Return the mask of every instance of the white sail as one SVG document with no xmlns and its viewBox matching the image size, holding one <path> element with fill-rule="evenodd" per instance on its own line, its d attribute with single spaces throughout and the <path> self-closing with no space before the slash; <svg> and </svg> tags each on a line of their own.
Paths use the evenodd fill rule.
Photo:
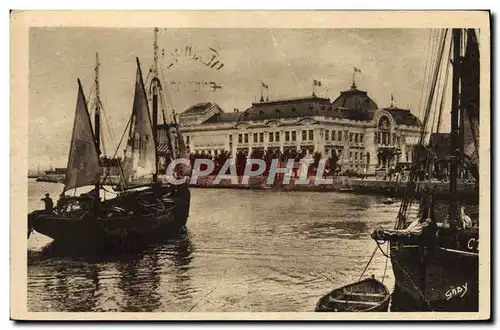
<svg viewBox="0 0 500 330">
<path fill-rule="evenodd" d="M 151 178 L 156 171 L 156 154 L 154 137 L 152 128 L 152 124 L 149 112 L 148 103 L 144 86 L 140 65 L 137 59 L 137 69 L 132 119 L 131 125 L 129 133 L 129 138 L 126 149 L 124 167 L 125 181 L 130 184 L 134 179 Z"/>
<path fill-rule="evenodd" d="M 76 108 L 69 155 L 64 185 L 64 191 L 75 188 L 99 183 L 101 172 L 101 168 L 99 162 L 99 158 L 89 115 L 84 94 L 81 85 L 80 80 L 78 80 L 78 92 Z"/>
</svg>

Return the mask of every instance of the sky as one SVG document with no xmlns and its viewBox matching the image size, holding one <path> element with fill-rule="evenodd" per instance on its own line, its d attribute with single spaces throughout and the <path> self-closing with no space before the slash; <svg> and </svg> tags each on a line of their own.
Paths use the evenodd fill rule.
<svg viewBox="0 0 500 330">
<path fill-rule="evenodd" d="M 269 100 L 312 95 L 312 80 L 322 81 L 322 86 L 316 89 L 316 95 L 333 99 L 351 86 L 354 66 L 362 71 L 355 77 L 358 88 L 367 92 L 380 108 L 389 106 L 392 92 L 397 107 L 408 108 L 418 116 L 430 30 L 420 29 L 222 29 L 160 29 L 158 35 L 159 63 L 165 98 L 178 113 L 198 102 L 216 102 L 224 111 L 231 112 L 235 108 L 243 111 L 260 98 L 262 81 L 268 86 Z M 111 129 L 105 127 L 107 148 L 106 153 L 113 153 L 116 146 L 109 145 L 112 130 L 117 143 L 124 131 L 131 112 L 136 71 L 136 57 L 139 57 L 145 80 L 153 61 L 153 29 L 101 28 L 77 28 L 57 27 L 53 28 L 31 28 L 29 44 L 29 168 L 66 167 L 77 94 L 77 78 L 81 79 L 87 98 L 93 85 L 96 51 L 100 55 L 100 96 Z M 222 86 L 213 91 L 213 85 Z"/>
</svg>

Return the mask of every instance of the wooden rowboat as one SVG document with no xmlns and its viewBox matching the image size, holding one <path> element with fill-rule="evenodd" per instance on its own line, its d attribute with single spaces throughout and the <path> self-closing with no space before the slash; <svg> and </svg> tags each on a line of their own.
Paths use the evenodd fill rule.
<svg viewBox="0 0 500 330">
<path fill-rule="evenodd" d="M 319 299 L 315 311 L 318 312 L 387 312 L 389 307 L 390 295 L 389 291 L 384 284 L 373 278 L 368 278 L 363 280 L 334 290 Z"/>
</svg>

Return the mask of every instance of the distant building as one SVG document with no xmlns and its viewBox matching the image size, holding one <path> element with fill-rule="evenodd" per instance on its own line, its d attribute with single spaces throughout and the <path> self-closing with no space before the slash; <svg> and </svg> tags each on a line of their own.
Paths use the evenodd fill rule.
<svg viewBox="0 0 500 330">
<path fill-rule="evenodd" d="M 339 163 L 344 171 L 348 169 L 362 173 L 373 173 L 377 170 L 385 170 L 399 163 L 410 163 L 421 125 L 420 120 L 408 110 L 392 106 L 381 108 L 368 96 L 367 92 L 360 90 L 353 84 L 349 90 L 344 91 L 332 102 L 328 99 L 315 96 L 256 102 L 244 111 L 224 112 L 217 104 L 208 102 L 194 105 L 179 115 L 181 130 L 187 145 L 192 153 L 208 153 L 215 155 L 225 150 L 230 152 L 233 157 L 239 152 L 251 153 L 258 149 L 263 151 L 269 149 L 284 151 L 292 148 L 307 153 L 319 152 L 325 156 L 330 156 L 334 151 L 339 157 Z M 165 144 L 166 129 L 159 132 L 160 144 Z"/>
<path fill-rule="evenodd" d="M 66 174 L 66 168 L 57 168 L 53 169 L 45 171 L 45 174 L 50 174 L 48 175 L 54 174 L 59 175 Z"/>
</svg>

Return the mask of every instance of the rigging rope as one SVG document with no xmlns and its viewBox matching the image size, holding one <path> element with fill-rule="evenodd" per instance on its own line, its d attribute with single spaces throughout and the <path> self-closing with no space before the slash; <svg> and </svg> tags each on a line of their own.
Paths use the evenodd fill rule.
<svg viewBox="0 0 500 330">
<path fill-rule="evenodd" d="M 432 82 L 431 78 L 435 69 L 432 63 L 436 63 L 438 56 L 437 48 L 439 44 L 439 39 L 440 41 L 442 30 L 437 30 L 434 34 L 431 41 L 428 66 L 425 85 L 423 91 L 424 95 L 423 100 L 419 114 L 420 118 L 423 118 L 422 114 L 425 114 L 426 106 L 429 100 L 429 98 Z"/>
<path fill-rule="evenodd" d="M 373 258 L 375 254 L 378 249 L 378 243 L 374 250 L 369 260 L 360 276 L 358 280 L 359 282 L 365 273 Z"/>
<path fill-rule="evenodd" d="M 166 135 L 168 141 L 167 141 L 171 154 L 172 159 L 177 158 L 175 147 L 174 138 L 171 131 L 171 127 L 167 122 L 165 111 L 166 107 L 170 105 L 172 109 L 172 116 L 173 114 L 172 100 L 167 87 L 166 86 L 164 90 L 162 87 L 162 91 L 164 91 L 166 95 L 167 99 L 167 103 L 165 102 L 164 95 L 163 93 L 160 93 L 161 97 L 160 96 L 160 101 L 162 105 L 162 113 L 164 125 L 165 125 L 167 130 Z M 163 73 L 164 69 L 162 64 L 160 64 L 160 73 L 161 77 L 160 84 L 163 80 L 163 83 L 165 83 L 165 79 Z"/>
<path fill-rule="evenodd" d="M 99 101 L 100 105 L 100 109 L 102 110 L 103 115 L 102 117 L 106 120 L 104 120 L 106 124 L 107 129 L 108 129 L 112 145 L 116 145 L 116 138 L 114 130 L 111 128 L 107 114 L 101 101 L 100 99 Z M 105 131 L 103 130 L 102 130 L 100 131 Z"/>
<path fill-rule="evenodd" d="M 447 70 L 446 70 L 444 83 L 442 96 L 439 109 L 438 120 L 436 130 L 439 134 L 441 124 L 444 105 L 446 97 L 446 92 L 447 84 L 449 76 L 449 72 L 451 71 L 448 65 L 447 66 Z M 449 52 L 448 55 L 447 59 L 451 59 L 452 51 L 452 42 L 450 42 Z M 446 61 L 447 64 L 450 61 Z"/>
<path fill-rule="evenodd" d="M 432 134 L 433 130 L 435 126 L 438 114 L 439 95 L 440 95 L 442 99 L 442 93 L 440 94 L 440 83 L 442 80 L 442 70 L 438 70 L 437 87 L 436 85 L 437 94 L 435 98 L 431 101 L 431 110 L 434 109 L 433 115 L 432 118 L 432 123 L 429 128 L 429 134 Z M 445 64 L 446 66 L 446 61 Z"/>
<path fill-rule="evenodd" d="M 448 30 L 446 30 L 443 36 L 440 37 L 441 45 L 437 58 L 437 60 L 433 72 L 433 78 L 431 86 L 430 93 L 424 115 L 424 119 L 419 144 L 422 145 L 425 137 L 425 132 L 429 123 L 429 117 L 431 110 L 435 92 L 436 86 L 438 79 L 440 70 L 439 69 L 441 65 L 443 57 L 443 53 L 445 44 L 443 41 L 447 34 Z"/>
<path fill-rule="evenodd" d="M 165 87 L 166 88 L 162 89 L 165 93 L 167 99 L 167 103 L 165 105 L 165 101 L 163 93 L 161 93 L 161 98 L 163 103 L 162 114 L 163 112 L 164 121 L 166 116 L 165 113 L 165 109 L 169 106 L 173 109 L 172 104 L 173 104 L 171 96 L 165 84 L 166 82 L 163 71 L 164 71 L 164 68 L 162 63 L 160 63 L 160 68 L 159 72 L 161 76 L 161 80 L 165 86 Z"/>
<path fill-rule="evenodd" d="M 130 125 L 134 114 L 132 113 L 130 117 L 124 130 L 119 143 L 112 157 L 113 159 L 115 158 L 118 151 L 122 142 L 128 127 Z M 119 160 L 118 163 L 122 174 L 121 179 L 122 179 L 124 184 L 126 184 L 125 175 L 122 164 Z"/>
<path fill-rule="evenodd" d="M 429 132 L 433 132 L 435 127 L 438 133 L 441 125 L 441 121 L 442 111 L 444 107 L 444 103 L 446 98 L 446 90 L 449 73 L 449 60 L 451 58 L 452 43 L 450 39 L 449 47 L 449 51 L 448 49 L 447 55 L 443 61 L 443 67 L 439 74 L 438 83 L 438 87 L 437 89 L 438 95 L 435 99 L 434 110 L 434 116 L 432 125 Z M 444 73 L 444 78 L 442 77 Z M 437 119 L 437 124 L 435 123 Z"/>
<path fill-rule="evenodd" d="M 90 89 L 89 95 L 87 99 L 87 109 L 92 109 L 89 111 L 92 111 L 93 107 L 93 103 L 91 103 L 92 101 L 92 95 L 94 90 L 94 86 Z"/>
<path fill-rule="evenodd" d="M 424 69 L 424 78 L 422 82 L 421 94 L 420 99 L 419 108 L 419 117 L 421 117 L 421 114 L 423 106 L 423 101 L 426 94 L 425 93 L 427 78 L 427 73 L 429 65 L 430 57 L 432 53 L 431 47 L 432 35 L 434 30 L 430 29 L 429 36 L 427 46 L 428 51 L 427 52 Z"/>
<path fill-rule="evenodd" d="M 438 51 L 435 57 L 436 62 L 431 72 L 432 78 L 429 95 L 427 99 L 424 115 L 423 122 L 420 133 L 418 145 L 423 146 L 424 140 L 429 122 L 429 117 L 435 92 L 437 82 L 443 57 L 444 48 L 446 43 L 446 37 L 448 33 L 448 28 L 438 34 L 439 46 Z M 410 193 L 415 187 L 416 174 L 415 170 L 419 164 L 417 160 L 414 160 L 413 168 L 411 169 L 410 174 L 403 199 L 396 219 L 395 228 L 398 229 L 406 223 L 406 218 L 408 206 L 411 205 L 412 197 Z"/>
<path fill-rule="evenodd" d="M 93 97 L 96 92 L 96 85 L 95 79 L 88 94 L 87 103 L 87 109 L 89 109 L 89 115 L 91 118 L 91 120 L 94 120 L 95 108 L 98 102 L 101 113 L 101 123 L 105 122 L 107 129 L 109 133 L 109 138 L 112 145 L 116 145 L 116 139 L 114 131 L 111 127 L 105 109 L 101 100 Z M 101 129 L 100 134 L 102 149 L 104 156 L 106 153 L 106 137 L 105 133 L 103 129 Z M 95 125 L 95 121 L 93 124 Z"/>
<path fill-rule="evenodd" d="M 144 82 L 145 87 L 148 83 L 148 81 L 153 69 L 153 66 L 151 66 L 148 72 L 148 74 Z"/>
</svg>

